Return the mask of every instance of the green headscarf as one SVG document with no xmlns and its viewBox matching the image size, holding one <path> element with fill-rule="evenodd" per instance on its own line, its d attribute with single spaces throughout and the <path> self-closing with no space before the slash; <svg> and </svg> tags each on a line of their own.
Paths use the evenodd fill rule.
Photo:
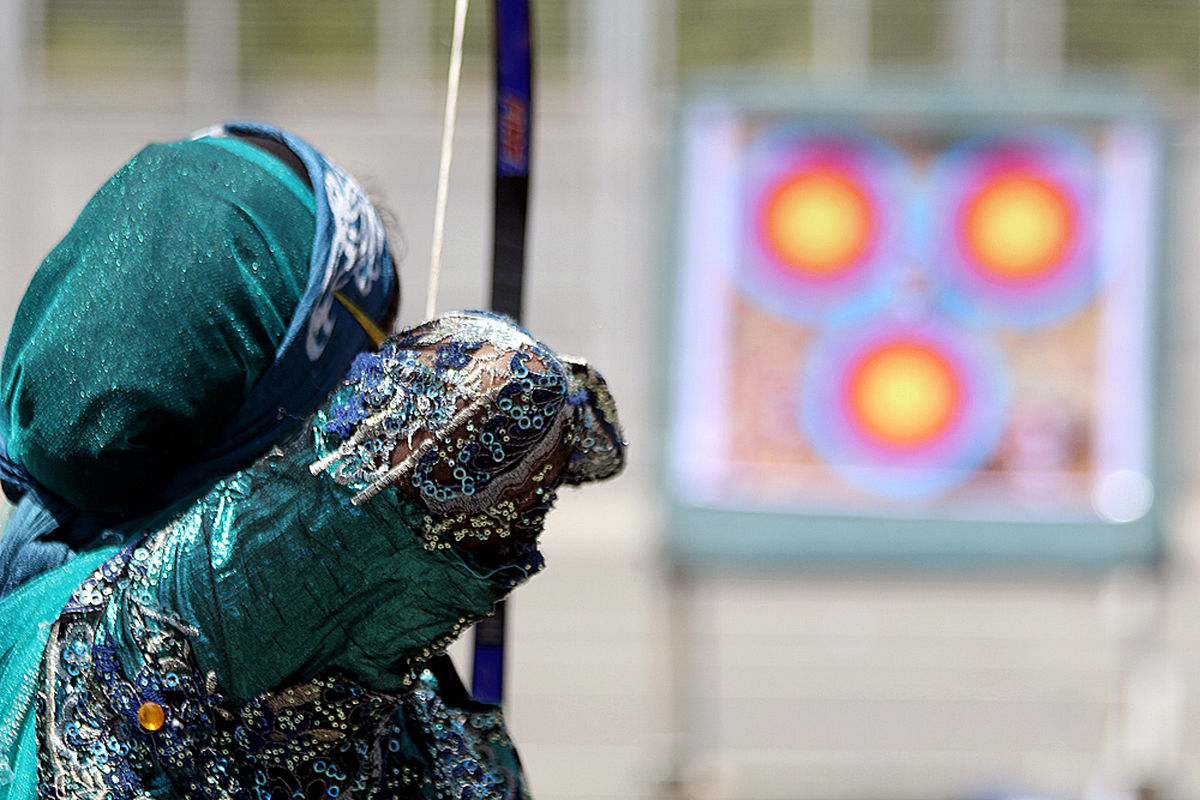
<svg viewBox="0 0 1200 800">
<path fill-rule="evenodd" d="M 89 202 L 66 237 L 46 256 L 20 306 L 0 367 L 0 432 L 10 452 L 40 483 L 82 510 L 100 512 L 119 510 L 155 491 L 224 427 L 273 358 L 308 282 L 315 222 L 313 192 L 279 160 L 247 142 L 214 138 L 148 146 L 116 173 Z"/>
</svg>

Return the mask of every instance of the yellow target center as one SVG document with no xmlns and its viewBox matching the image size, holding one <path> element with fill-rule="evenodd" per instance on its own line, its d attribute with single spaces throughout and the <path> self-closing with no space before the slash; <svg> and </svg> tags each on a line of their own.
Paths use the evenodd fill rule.
<svg viewBox="0 0 1200 800">
<path fill-rule="evenodd" d="M 1072 239 L 1074 224 L 1071 208 L 1060 190 L 1038 177 L 1022 175 L 1000 178 L 984 188 L 969 205 L 965 222 L 970 250 L 981 265 L 1001 278 L 1025 279 L 1051 268 L 1061 259 Z"/>
<path fill-rule="evenodd" d="M 952 369 L 940 356 L 919 345 L 902 344 L 885 347 L 868 357 L 854 377 L 851 386 L 851 401 L 857 417 L 871 434 L 890 444 L 908 446 L 919 444 L 942 432 L 950 422 L 959 400 L 957 384 Z"/>
<path fill-rule="evenodd" d="M 766 239 L 773 250 L 785 263 L 797 272 L 826 276 L 845 268 L 861 255 L 868 243 L 871 232 L 870 204 L 861 189 L 839 172 L 827 169 L 803 173 L 787 180 L 772 193 L 766 206 L 764 223 Z"/>
</svg>

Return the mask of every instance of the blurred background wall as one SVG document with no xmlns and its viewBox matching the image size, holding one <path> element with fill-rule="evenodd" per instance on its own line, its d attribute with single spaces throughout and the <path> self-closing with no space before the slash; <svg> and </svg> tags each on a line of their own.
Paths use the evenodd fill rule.
<svg viewBox="0 0 1200 800">
<path fill-rule="evenodd" d="M 1200 268 L 1197 226 L 1200 169 L 1194 102 L 1200 87 L 1200 4 L 1181 0 L 540 0 L 534 3 L 537 55 L 531 244 L 526 323 L 552 347 L 585 354 L 606 374 L 618 398 L 631 447 L 629 471 L 612 484 L 562 499 L 544 539 L 550 569 L 517 595 L 512 612 L 510 718 L 536 794 L 543 798 L 922 798 L 983 797 L 1007 788 L 1058 797 L 1122 797 L 1139 785 L 1167 797 L 1200 798 L 1200 424 Z M 847 90 L 894 80 L 1064 84 L 1079 80 L 1134 89 L 1152 99 L 1168 122 L 1166 408 L 1169 437 L 1165 530 L 1170 556 L 1158 575 L 1133 567 L 1105 574 L 806 571 L 800 575 L 709 574 L 698 579 L 686 608 L 675 601 L 661 547 L 660 453 L 663 436 L 674 109 L 681 85 L 712 70 L 731 69 L 800 85 L 834 82 Z M 147 141 L 174 139 L 222 118 L 266 119 L 304 135 L 358 176 L 392 212 L 404 247 L 402 322 L 417 322 L 425 292 L 452 4 L 443 0 L 0 0 L 0 325 L 8 327 L 28 277 L 100 183 Z M 489 9 L 477 1 L 468 22 L 466 69 L 451 187 L 440 309 L 483 305 L 490 231 Z M 688 644 L 683 663 L 671 642 Z"/>
</svg>

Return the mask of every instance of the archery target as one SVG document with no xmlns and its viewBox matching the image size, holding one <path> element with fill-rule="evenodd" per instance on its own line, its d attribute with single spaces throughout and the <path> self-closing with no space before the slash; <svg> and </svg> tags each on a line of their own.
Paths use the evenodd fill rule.
<svg viewBox="0 0 1200 800">
<path fill-rule="evenodd" d="M 683 115 L 676 332 L 667 467 L 670 496 L 680 509 L 771 513 L 860 521 L 993 521 L 1023 525 L 1150 524 L 1154 501 L 1154 331 L 1159 146 L 1155 129 L 1101 112 L 1088 116 L 945 113 L 932 101 L 923 112 L 798 113 L 715 103 Z"/>
<path fill-rule="evenodd" d="M 1094 156 L 1080 143 L 1061 134 L 1051 137 L 995 137 L 963 143 L 943 154 L 933 171 L 933 236 L 937 246 L 929 267 L 930 276 L 941 284 L 947 308 L 953 313 L 1009 326 L 1028 327 L 1052 323 L 1080 309 L 1097 288 L 1098 272 L 1094 256 L 1097 207 Z"/>
<path fill-rule="evenodd" d="M 776 313 L 801 321 L 821 320 L 839 314 L 860 312 L 885 302 L 887 286 L 902 258 L 897 246 L 900 229 L 895 213 L 905 177 L 905 163 L 893 149 L 873 138 L 845 133 L 784 131 L 765 138 L 749 155 L 745 231 L 747 246 L 737 274 L 748 292 Z"/>
<path fill-rule="evenodd" d="M 995 453 L 1003 427 L 1007 389 L 1000 360 L 984 340 L 935 319 L 909 322 L 888 322 L 832 332 L 813 344 L 799 383 L 800 426 L 822 458 L 855 483 L 868 490 L 895 497 L 917 496 L 940 490 L 965 478 Z"/>
</svg>

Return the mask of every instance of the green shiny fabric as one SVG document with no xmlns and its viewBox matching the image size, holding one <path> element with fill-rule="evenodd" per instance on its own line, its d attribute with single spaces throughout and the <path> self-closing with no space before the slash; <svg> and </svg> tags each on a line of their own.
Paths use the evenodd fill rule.
<svg viewBox="0 0 1200 800">
<path fill-rule="evenodd" d="M 246 142 L 198 140 L 148 146 L 117 172 L 92 198 L 70 231 L 40 265 L 18 311 L 0 367 L 0 431 L 12 456 L 46 487 L 85 511 L 116 511 L 155 493 L 176 470 L 212 442 L 273 358 L 307 283 L 315 225 L 312 194 L 284 164 Z"/>
<path fill-rule="evenodd" d="M 198 630 L 190 642 L 201 673 L 215 672 L 227 697 L 243 702 L 287 682 L 306 680 L 327 669 L 343 671 L 374 691 L 399 691 L 414 663 L 425 660 L 468 624 L 490 613 L 494 603 L 528 574 L 523 564 L 484 572 L 459 548 L 429 548 L 420 531 L 427 511 L 391 486 L 358 507 L 349 502 L 354 492 L 323 473 L 313 476 L 307 466 L 323 455 L 311 430 L 299 440 L 221 482 L 173 524 L 154 551 L 146 579 L 119 590 L 107 626 L 131 675 L 142 657 L 129 632 L 133 605 L 141 603 Z"/>
<path fill-rule="evenodd" d="M 49 626 L 59 615 L 68 598 L 84 579 L 118 550 L 114 547 L 106 547 L 83 554 L 66 564 L 31 581 L 0 601 L 0 800 L 25 800 L 36 796 L 37 747 L 35 729 L 35 702 L 36 684 L 47 640 Z"/>
<path fill-rule="evenodd" d="M 40 616 L 16 621 L 23 633 L 1 652 L 27 680 L 40 671 L 37 741 L 27 732 L 11 749 L 22 775 L 30 772 L 28 750 L 36 745 L 42 778 L 60 797 L 97 796 L 96 787 L 110 787 L 112 797 L 179 796 L 211 799 L 266 785 L 275 797 L 352 794 L 370 798 L 526 797 L 519 764 L 498 708 L 471 703 L 442 652 L 454 637 L 543 564 L 535 544 L 559 484 L 611 478 L 623 464 L 624 445 L 611 397 L 597 372 L 563 359 L 502 317 L 459 312 L 400 333 L 356 359 L 344 383 L 294 439 L 219 482 L 189 508 L 120 553 L 84 582 L 48 635 L 37 627 L 55 616 L 51 601 Z M 147 702 L 159 703 L 167 722 L 149 737 L 133 728 Z M 47 574 L 67 589 L 82 578 L 88 553 Z"/>
</svg>

